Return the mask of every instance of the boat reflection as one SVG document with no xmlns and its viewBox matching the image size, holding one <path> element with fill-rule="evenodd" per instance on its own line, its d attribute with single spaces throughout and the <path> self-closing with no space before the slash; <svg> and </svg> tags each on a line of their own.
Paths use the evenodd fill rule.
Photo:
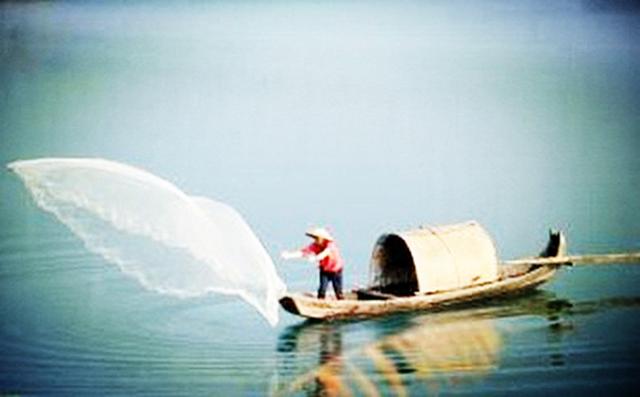
<svg viewBox="0 0 640 397">
<path fill-rule="evenodd" d="M 518 298 L 498 300 L 442 312 L 418 315 L 400 315 L 382 319 L 356 322 L 307 322 L 285 329 L 279 339 L 278 351 L 279 363 L 272 387 L 272 395 L 346 396 L 355 395 L 413 395 L 436 394 L 440 391 L 462 388 L 482 380 L 498 368 L 506 343 L 512 318 L 521 316 L 544 319 L 544 328 L 538 328 L 547 338 L 548 363 L 550 367 L 563 366 L 566 360 L 561 341 L 575 331 L 575 316 L 588 314 L 611 307 L 637 305 L 639 299 L 609 300 L 574 304 L 546 291 L 538 291 Z"/>
<path fill-rule="evenodd" d="M 391 394 L 403 396 L 409 394 L 407 386 L 421 380 L 432 390 L 444 377 L 453 382 L 487 375 L 498 363 L 502 340 L 492 318 L 483 316 L 477 317 L 449 313 L 410 318 L 410 325 L 397 327 L 397 321 L 376 324 L 384 334 L 390 327 L 401 330 L 349 351 L 343 352 L 343 328 L 353 324 L 328 323 L 308 324 L 286 330 L 281 337 L 279 349 L 286 363 L 280 368 L 285 377 L 301 367 L 311 369 L 306 372 L 297 374 L 276 387 L 275 395 L 299 394 L 329 396 L 361 394 L 373 396 Z M 309 365 L 315 351 L 316 363 Z"/>
</svg>

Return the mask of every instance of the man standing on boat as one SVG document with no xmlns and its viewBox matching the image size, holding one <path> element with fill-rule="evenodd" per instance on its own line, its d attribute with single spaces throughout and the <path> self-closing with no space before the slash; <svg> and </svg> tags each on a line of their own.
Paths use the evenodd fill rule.
<svg viewBox="0 0 640 397">
<path fill-rule="evenodd" d="M 311 237 L 314 241 L 306 247 L 296 251 L 284 251 L 281 255 L 283 259 L 307 258 L 309 261 L 318 262 L 320 274 L 320 283 L 317 296 L 320 299 L 325 299 L 326 291 L 329 282 L 331 282 L 337 299 L 343 299 L 342 286 L 342 272 L 344 264 L 334 239 L 330 233 L 324 228 L 313 228 L 306 232 L 307 236 Z"/>
</svg>

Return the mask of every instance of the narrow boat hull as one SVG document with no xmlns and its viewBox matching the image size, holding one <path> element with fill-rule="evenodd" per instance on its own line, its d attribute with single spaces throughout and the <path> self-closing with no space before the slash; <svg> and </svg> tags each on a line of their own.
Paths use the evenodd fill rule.
<svg viewBox="0 0 640 397">
<path fill-rule="evenodd" d="M 312 319 L 335 319 L 377 316 L 398 312 L 432 310 L 459 303 L 476 301 L 498 296 L 514 295 L 537 287 L 552 278 L 558 267 L 554 265 L 548 266 L 532 266 L 521 267 L 521 273 L 505 269 L 497 281 L 476 285 L 454 290 L 406 297 L 395 297 L 388 299 L 359 300 L 354 292 L 346 295 L 346 299 L 341 300 L 329 299 L 318 299 L 307 294 L 297 293 L 288 294 L 280 299 L 281 306 L 287 311 L 293 314 Z"/>
</svg>

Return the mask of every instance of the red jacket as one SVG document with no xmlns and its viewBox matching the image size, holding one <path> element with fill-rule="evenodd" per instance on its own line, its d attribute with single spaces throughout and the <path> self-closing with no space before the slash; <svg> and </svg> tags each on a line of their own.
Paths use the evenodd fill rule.
<svg viewBox="0 0 640 397">
<path fill-rule="evenodd" d="M 328 255 L 319 261 L 319 267 L 326 272 L 337 272 L 343 269 L 344 263 L 337 246 L 334 242 L 330 241 L 326 244 L 320 245 L 315 242 L 302 249 L 303 255 L 319 255 L 325 250 L 329 250 Z"/>
</svg>

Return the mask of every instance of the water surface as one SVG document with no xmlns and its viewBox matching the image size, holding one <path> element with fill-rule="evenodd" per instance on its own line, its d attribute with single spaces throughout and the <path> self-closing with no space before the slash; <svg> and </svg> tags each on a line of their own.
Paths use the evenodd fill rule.
<svg viewBox="0 0 640 397">
<path fill-rule="evenodd" d="M 315 224 L 331 226 L 347 261 L 346 285 L 366 284 L 369 254 L 378 235 L 393 230 L 476 219 L 492 233 L 503 259 L 540 252 L 550 226 L 566 230 L 571 253 L 640 250 L 639 64 L 640 16 L 632 3 L 591 1 L 457 2 L 221 2 L 106 4 L 100 2 L 4 3 L 0 6 L 0 163 L 46 156 L 101 157 L 136 165 L 169 180 L 187 192 L 224 201 L 242 212 L 271 253 L 304 244 L 303 230 Z M 36 208 L 14 175 L 0 172 L 0 394 L 313 395 L 335 390 L 352 393 L 470 395 L 627 395 L 637 386 L 639 268 L 617 265 L 563 270 L 541 293 L 445 313 L 394 316 L 370 321 L 308 324 L 283 312 L 280 324 L 273 329 L 241 301 L 221 296 L 182 300 L 151 293 L 84 248 L 64 227 Z M 279 271 L 291 290 L 315 290 L 316 271 L 302 263 L 279 263 Z"/>
</svg>

